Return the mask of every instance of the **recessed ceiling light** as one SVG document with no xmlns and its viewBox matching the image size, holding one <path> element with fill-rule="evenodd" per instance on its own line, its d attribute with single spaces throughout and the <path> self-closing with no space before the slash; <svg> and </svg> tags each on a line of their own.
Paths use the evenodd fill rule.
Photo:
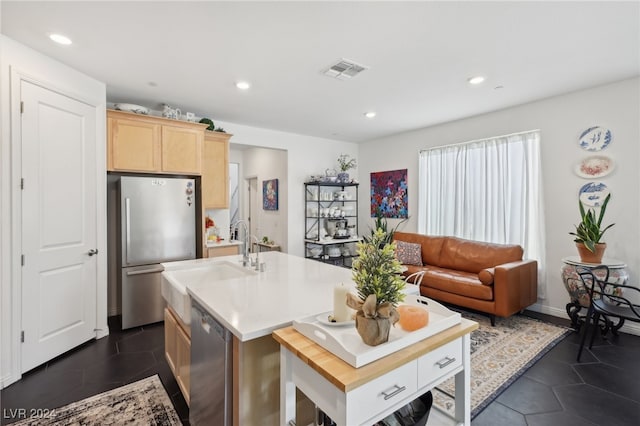
<svg viewBox="0 0 640 426">
<path fill-rule="evenodd" d="M 475 76 L 473 77 L 472 77 L 467 80 L 469 84 L 476 85 L 482 83 L 485 79 L 485 77 L 481 76 Z"/>
<path fill-rule="evenodd" d="M 64 45 L 68 45 L 72 44 L 72 41 L 67 37 L 63 35 L 59 34 L 52 34 L 48 36 L 50 37 L 49 38 L 55 42 Z"/>
<path fill-rule="evenodd" d="M 245 81 L 240 81 L 236 83 L 236 87 L 241 90 L 248 90 L 250 87 L 250 83 L 249 83 Z"/>
<path fill-rule="evenodd" d="M 369 112 L 364 113 L 365 117 L 370 118 L 374 118 L 376 116 L 376 112 L 371 111 Z"/>
</svg>

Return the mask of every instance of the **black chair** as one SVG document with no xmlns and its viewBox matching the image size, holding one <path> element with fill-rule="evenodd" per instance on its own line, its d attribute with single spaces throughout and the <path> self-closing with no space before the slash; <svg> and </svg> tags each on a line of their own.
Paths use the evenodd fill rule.
<svg viewBox="0 0 640 426">
<path fill-rule="evenodd" d="M 582 267 L 577 267 L 577 272 L 583 284 L 589 295 L 590 305 L 585 320 L 585 328 L 576 360 L 579 362 L 589 329 L 593 328 L 589 348 L 591 350 L 600 319 L 604 322 L 603 334 L 611 329 L 614 334 L 624 325 L 625 320 L 640 322 L 640 304 L 634 303 L 630 300 L 640 301 L 640 288 L 622 284 L 609 282 L 609 270 L 607 266 L 601 265 L 590 269 Z M 597 278 L 595 271 L 604 270 L 604 279 Z M 611 318 L 618 318 L 618 322 L 614 325 Z"/>
</svg>

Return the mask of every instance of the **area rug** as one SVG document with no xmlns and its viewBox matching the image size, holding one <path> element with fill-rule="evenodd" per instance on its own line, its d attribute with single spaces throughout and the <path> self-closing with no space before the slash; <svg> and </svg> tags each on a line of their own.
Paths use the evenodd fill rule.
<svg viewBox="0 0 640 426">
<path fill-rule="evenodd" d="M 50 411 L 39 418 L 33 418 L 16 422 L 11 425 L 49 425 L 53 426 L 88 425 L 122 425 L 127 424 L 165 426 L 181 425 L 181 422 L 158 376 L 156 375 L 141 380 L 70 404 Z"/>
<path fill-rule="evenodd" d="M 492 327 L 488 317 L 477 314 L 462 312 L 463 317 L 479 322 L 479 328 L 471 333 L 471 370 L 470 374 L 471 412 L 472 419 L 485 408 L 502 392 L 554 346 L 570 333 L 569 329 L 520 315 L 515 315 L 508 318 L 496 318 L 496 326 Z M 454 398 L 455 386 L 453 378 L 446 381 L 433 390 L 433 405 L 453 417 L 455 410 Z"/>
</svg>

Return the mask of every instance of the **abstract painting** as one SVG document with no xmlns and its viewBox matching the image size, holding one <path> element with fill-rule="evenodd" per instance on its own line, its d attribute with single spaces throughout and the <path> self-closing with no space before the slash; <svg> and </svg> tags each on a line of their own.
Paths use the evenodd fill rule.
<svg viewBox="0 0 640 426">
<path fill-rule="evenodd" d="M 408 218 L 408 212 L 407 173 L 407 169 L 371 173 L 371 205 L 370 207 L 371 217 L 376 217 L 377 214 L 385 218 Z"/>
<path fill-rule="evenodd" d="M 269 180 L 263 181 L 263 210 L 278 210 L 278 179 L 273 179 Z"/>
</svg>

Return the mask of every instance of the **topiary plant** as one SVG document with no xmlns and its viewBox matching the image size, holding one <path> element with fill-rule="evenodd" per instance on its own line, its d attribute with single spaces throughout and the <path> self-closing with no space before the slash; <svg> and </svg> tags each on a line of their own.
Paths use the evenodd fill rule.
<svg viewBox="0 0 640 426">
<path fill-rule="evenodd" d="M 203 118 L 201 119 L 200 119 L 199 123 L 208 124 L 208 126 L 205 130 L 214 131 L 215 127 L 214 123 L 211 119 L 207 118 Z"/>
</svg>

